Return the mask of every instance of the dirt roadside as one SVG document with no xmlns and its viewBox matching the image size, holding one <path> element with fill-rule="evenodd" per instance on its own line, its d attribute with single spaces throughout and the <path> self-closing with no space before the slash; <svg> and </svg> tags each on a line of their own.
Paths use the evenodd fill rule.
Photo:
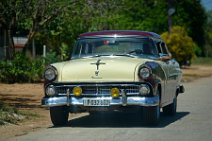
<svg viewBox="0 0 212 141">
<path fill-rule="evenodd" d="M 193 65 L 195 66 L 187 67 L 183 67 L 182 72 L 183 72 L 183 76 L 182 81 L 185 82 L 189 82 L 199 78 L 212 76 L 212 66 L 198 65 Z"/>
<path fill-rule="evenodd" d="M 40 129 L 43 128 L 48 128 L 52 126 L 52 124 L 49 117 L 49 111 L 46 109 L 41 107 L 40 104 L 41 99 L 43 96 L 43 84 L 0 84 L 0 101 L 2 101 L 11 105 L 16 106 L 19 110 L 23 111 L 27 111 L 32 113 L 36 113 L 38 116 L 31 119 L 26 120 L 17 124 L 18 125 L 12 125 L 14 124 L 8 125 L 0 126 L 0 141 L 6 140 L 7 139 L 11 137 L 27 134 L 29 132 L 35 131 Z M 189 82 L 199 78 L 204 77 L 212 76 L 212 66 L 194 66 L 190 67 L 185 67 L 183 70 L 183 81 L 185 82 Z"/>
<path fill-rule="evenodd" d="M 16 107 L 21 111 L 26 111 L 30 113 L 38 115 L 39 116 L 33 117 L 31 118 L 18 123 L 17 125 L 12 124 L 0 126 L 0 141 L 6 140 L 7 139 L 11 137 L 22 135 L 40 128 L 46 128 L 51 126 L 51 122 L 50 122 L 48 110 L 41 108 L 40 103 L 40 101 L 43 95 L 43 84 L 0 84 L 0 101 L 4 101 L 3 102 Z"/>
</svg>

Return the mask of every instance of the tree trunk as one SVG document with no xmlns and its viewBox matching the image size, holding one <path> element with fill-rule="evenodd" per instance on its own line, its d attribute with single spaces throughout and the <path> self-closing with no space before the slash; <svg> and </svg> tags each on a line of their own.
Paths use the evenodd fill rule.
<svg viewBox="0 0 212 141">
<path fill-rule="evenodd" d="M 12 29 L 9 27 L 8 31 L 7 29 L 8 40 L 8 44 L 9 44 L 7 52 L 9 52 L 6 54 L 8 54 L 6 58 L 9 59 L 13 59 L 15 52 L 15 48 L 13 38 Z"/>
<path fill-rule="evenodd" d="M 32 28 L 30 32 L 29 32 L 27 41 L 24 47 L 23 52 L 26 54 L 30 52 L 30 55 L 32 55 L 31 51 L 30 50 L 30 45 L 32 41 L 33 37 L 34 39 L 35 31 L 34 32 Z"/>
</svg>

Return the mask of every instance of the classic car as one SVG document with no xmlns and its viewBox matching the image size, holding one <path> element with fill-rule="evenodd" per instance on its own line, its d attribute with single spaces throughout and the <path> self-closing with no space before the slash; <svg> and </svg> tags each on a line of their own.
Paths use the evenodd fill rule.
<svg viewBox="0 0 212 141">
<path fill-rule="evenodd" d="M 151 32 L 128 30 L 106 30 L 108 31 L 90 32 L 81 34 L 78 39 L 73 49 L 70 60 L 49 65 L 44 72 L 45 81 L 44 86 L 45 95 L 42 100 L 42 105 L 46 107 L 50 107 L 50 115 L 52 123 L 56 126 L 60 126 L 65 124 L 68 122 L 69 112 L 86 111 L 93 113 L 100 111 L 114 111 L 134 108 L 135 107 L 141 110 L 143 120 L 148 124 L 152 125 L 156 125 L 159 123 L 161 110 L 166 115 L 175 115 L 177 106 L 177 98 L 179 94 L 184 92 L 184 88 L 181 82 L 182 73 L 179 65 L 177 61 L 173 59 L 164 42 L 158 34 Z"/>
</svg>

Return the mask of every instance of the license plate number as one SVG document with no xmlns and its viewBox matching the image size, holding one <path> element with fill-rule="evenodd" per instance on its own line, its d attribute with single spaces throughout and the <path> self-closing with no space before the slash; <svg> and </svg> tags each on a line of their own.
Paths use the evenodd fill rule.
<svg viewBox="0 0 212 141">
<path fill-rule="evenodd" d="M 84 99 L 83 102 L 84 106 L 109 106 L 110 104 L 110 100 L 108 99 L 97 99 L 87 98 L 89 99 Z"/>
</svg>

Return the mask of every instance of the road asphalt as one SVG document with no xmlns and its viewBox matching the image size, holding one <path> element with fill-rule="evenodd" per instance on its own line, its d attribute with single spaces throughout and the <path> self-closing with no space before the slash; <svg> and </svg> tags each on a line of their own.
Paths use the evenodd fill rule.
<svg viewBox="0 0 212 141">
<path fill-rule="evenodd" d="M 208 78 L 200 79 L 193 82 L 184 84 L 186 91 L 184 94 L 179 95 L 178 100 L 178 107 L 177 114 L 173 117 L 168 117 L 162 115 L 160 124 L 155 127 L 149 127 L 144 124 L 142 120 L 142 117 L 139 111 L 124 112 L 115 112 L 103 114 L 103 113 L 94 114 L 90 115 L 87 113 L 80 114 L 77 118 L 70 118 L 68 125 L 65 127 L 50 127 L 46 129 L 42 129 L 38 131 L 32 132 L 26 135 L 14 137 L 6 141 L 170 141 L 212 141 L 212 77 Z"/>
</svg>

